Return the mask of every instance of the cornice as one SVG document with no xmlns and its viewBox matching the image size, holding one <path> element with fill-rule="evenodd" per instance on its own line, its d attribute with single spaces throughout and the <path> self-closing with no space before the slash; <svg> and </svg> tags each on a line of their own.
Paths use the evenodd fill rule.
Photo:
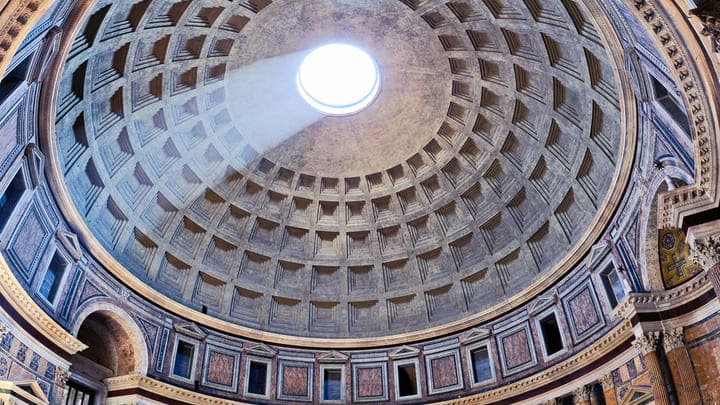
<svg viewBox="0 0 720 405">
<path fill-rule="evenodd" d="M 227 400 L 202 394 L 178 387 L 166 383 L 141 374 L 132 374 L 124 376 L 114 377 L 105 380 L 109 397 L 120 397 L 126 395 L 136 395 L 143 396 L 143 391 L 164 399 L 177 401 L 190 404 L 229 405 L 242 405 L 248 403 Z"/>
<path fill-rule="evenodd" d="M 678 307 L 701 296 L 711 290 L 712 286 L 709 282 L 705 273 L 700 273 L 699 275 L 682 285 L 666 291 L 646 292 L 637 292 L 629 293 L 618 305 L 613 311 L 613 315 L 617 318 L 631 319 L 638 313 L 663 311 Z"/>
<path fill-rule="evenodd" d="M 0 255 L 0 293 L 10 304 L 17 313 L 35 329 L 51 341 L 61 349 L 70 355 L 87 348 L 87 346 L 73 336 L 52 319 L 46 312 L 35 303 L 15 277 L 8 266 L 4 256 Z"/>
</svg>

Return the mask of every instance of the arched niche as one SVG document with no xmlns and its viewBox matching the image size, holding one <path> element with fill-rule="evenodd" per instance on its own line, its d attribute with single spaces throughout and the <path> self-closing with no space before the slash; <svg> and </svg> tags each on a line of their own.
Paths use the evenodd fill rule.
<svg viewBox="0 0 720 405">
<path fill-rule="evenodd" d="M 73 329 L 73 333 L 79 340 L 88 345 L 87 349 L 74 355 L 72 359 L 71 371 L 81 374 L 98 382 L 106 378 L 138 373 L 145 374 L 147 369 L 148 353 L 141 330 L 128 313 L 112 304 L 104 303 L 99 303 L 87 307 L 80 313 Z"/>
</svg>

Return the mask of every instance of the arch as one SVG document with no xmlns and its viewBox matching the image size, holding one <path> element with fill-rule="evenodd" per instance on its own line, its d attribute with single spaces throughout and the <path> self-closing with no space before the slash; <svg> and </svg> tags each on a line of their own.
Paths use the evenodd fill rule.
<svg viewBox="0 0 720 405">
<path fill-rule="evenodd" d="M 94 356 L 89 360 L 94 360 L 103 366 L 111 370 L 115 376 L 137 373 L 146 374 L 148 368 L 149 356 L 148 350 L 144 340 L 142 331 L 129 313 L 110 302 L 96 302 L 87 306 L 78 314 L 71 332 L 79 339 L 89 346 L 85 351 L 77 353 L 81 356 Z M 104 347 L 112 352 L 103 354 L 110 357 L 96 358 L 100 354 L 92 351 L 100 347 Z M 90 340 L 93 336 L 101 339 L 100 341 Z M 99 342 L 102 346 L 98 346 Z"/>
</svg>

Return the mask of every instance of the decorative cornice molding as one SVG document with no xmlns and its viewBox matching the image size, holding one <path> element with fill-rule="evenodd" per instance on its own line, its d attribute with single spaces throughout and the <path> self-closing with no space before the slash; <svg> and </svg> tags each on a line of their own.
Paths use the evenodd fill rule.
<svg viewBox="0 0 720 405">
<path fill-rule="evenodd" d="M 659 341 L 659 332 L 649 332 L 644 334 L 637 337 L 635 341 L 633 341 L 633 347 L 641 353 L 639 354 L 646 355 L 650 353 L 654 353 L 657 349 Z"/>
<path fill-rule="evenodd" d="M 23 319 L 58 346 L 62 350 L 71 355 L 88 347 L 69 333 L 57 323 L 42 309 L 38 305 L 28 294 L 12 273 L 8 266 L 4 256 L 0 254 L 0 293 L 12 306 Z"/>
<path fill-rule="evenodd" d="M 695 242 L 695 248 L 691 250 L 690 260 L 703 267 L 704 270 L 708 270 L 720 263 L 720 239 L 719 235 L 709 237 L 704 240 Z"/>
<path fill-rule="evenodd" d="M 684 331 L 683 327 L 673 329 L 663 332 L 663 338 L 662 336 L 663 346 L 666 353 L 674 349 L 679 348 L 684 346 Z"/>
<path fill-rule="evenodd" d="M 228 400 L 198 393 L 168 384 L 140 374 L 132 374 L 128 375 L 109 378 L 105 380 L 108 390 L 110 398 L 113 392 L 136 389 L 144 390 L 167 399 L 184 403 L 218 405 L 242 405 L 247 403 Z"/>
<path fill-rule="evenodd" d="M 637 292 L 629 293 L 617 306 L 612 312 L 614 317 L 624 319 L 631 319 L 635 314 L 643 312 L 656 312 L 661 309 L 669 309 L 683 304 L 694 298 L 698 297 L 712 289 L 712 285 L 708 281 L 706 273 L 700 273 L 689 281 L 670 290 L 649 292 Z"/>
</svg>

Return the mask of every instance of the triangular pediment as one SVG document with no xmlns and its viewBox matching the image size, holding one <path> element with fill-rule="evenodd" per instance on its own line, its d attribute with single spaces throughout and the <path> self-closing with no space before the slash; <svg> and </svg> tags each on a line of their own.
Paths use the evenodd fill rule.
<svg viewBox="0 0 720 405">
<path fill-rule="evenodd" d="M 486 339 L 491 335 L 491 331 L 486 328 L 474 328 L 467 332 L 466 332 L 462 338 L 462 343 L 469 343 L 481 340 Z"/>
<path fill-rule="evenodd" d="M 196 324 L 188 322 L 189 323 L 177 323 L 173 325 L 174 329 L 177 333 L 181 334 L 201 340 L 204 340 L 207 334 L 199 328 Z"/>
<path fill-rule="evenodd" d="M 25 380 L 23 381 L 4 381 L 0 382 L 0 391 L 12 393 L 13 399 L 22 398 L 23 403 L 34 404 L 48 404 L 49 401 L 36 380 Z"/>
<path fill-rule="evenodd" d="M 348 356 L 344 354 L 334 350 L 328 352 L 324 352 L 317 355 L 318 362 L 335 363 L 340 363 L 344 362 L 348 360 Z"/>
<path fill-rule="evenodd" d="M 415 357 L 419 355 L 419 349 L 409 346 L 403 346 L 391 353 L 391 358 L 396 359 L 402 358 Z"/>
<path fill-rule="evenodd" d="M 532 302 L 528 307 L 528 312 L 532 315 L 536 315 L 540 312 L 553 305 L 556 301 L 556 296 L 553 294 L 549 295 L 543 296 Z"/>
<path fill-rule="evenodd" d="M 273 357 L 277 353 L 275 350 L 263 343 L 255 343 L 246 347 L 246 351 L 247 353 L 263 357 Z"/>
<path fill-rule="evenodd" d="M 624 396 L 619 405 L 638 405 L 644 403 L 648 400 L 652 399 L 651 391 L 649 387 L 632 387 Z"/>
<path fill-rule="evenodd" d="M 57 230 L 56 235 L 57 238 L 65 248 L 72 256 L 76 261 L 82 259 L 82 253 L 81 246 L 78 239 L 77 235 L 67 230 L 61 228 Z"/>
<path fill-rule="evenodd" d="M 609 247 L 606 241 L 600 241 L 591 247 L 588 257 L 588 265 L 592 268 L 596 267 L 601 260 L 606 256 L 609 250 Z"/>
</svg>

